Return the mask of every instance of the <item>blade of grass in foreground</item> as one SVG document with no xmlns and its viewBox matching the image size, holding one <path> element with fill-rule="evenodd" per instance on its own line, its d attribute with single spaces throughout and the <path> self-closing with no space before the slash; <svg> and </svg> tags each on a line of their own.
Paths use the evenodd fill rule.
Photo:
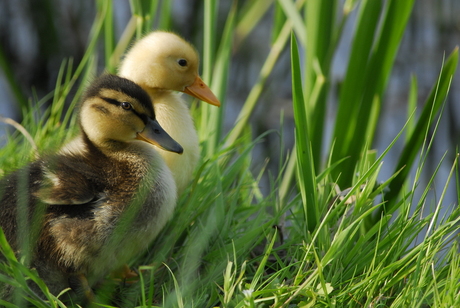
<svg viewBox="0 0 460 308">
<path fill-rule="evenodd" d="M 295 123 L 295 134 L 296 146 L 298 183 L 302 197 L 307 230 L 311 232 L 315 229 L 318 222 L 319 216 L 316 199 L 316 180 L 314 168 L 314 164 L 311 149 L 311 141 L 309 137 L 308 126 L 306 110 L 302 88 L 301 69 L 296 39 L 294 34 L 291 32 L 291 59 L 292 81 L 293 104 Z"/>
</svg>

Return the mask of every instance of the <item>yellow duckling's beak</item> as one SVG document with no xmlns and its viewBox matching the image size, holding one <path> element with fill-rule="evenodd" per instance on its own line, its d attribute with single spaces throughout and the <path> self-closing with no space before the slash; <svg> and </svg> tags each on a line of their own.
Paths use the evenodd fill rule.
<svg viewBox="0 0 460 308">
<path fill-rule="evenodd" d="M 148 117 L 147 124 L 142 132 L 137 133 L 136 139 L 147 142 L 154 145 L 159 147 L 164 150 L 181 154 L 184 152 L 182 146 L 169 136 L 160 125 L 157 121 L 149 118 Z"/>
<path fill-rule="evenodd" d="M 220 107 L 220 102 L 210 89 L 199 76 L 196 76 L 195 80 L 193 84 L 185 88 L 183 92 L 199 99 L 210 104 Z"/>
</svg>

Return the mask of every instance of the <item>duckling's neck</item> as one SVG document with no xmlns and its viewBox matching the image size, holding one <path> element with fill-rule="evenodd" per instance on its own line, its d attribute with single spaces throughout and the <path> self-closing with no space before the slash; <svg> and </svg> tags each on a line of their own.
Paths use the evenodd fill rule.
<svg viewBox="0 0 460 308">
<path fill-rule="evenodd" d="M 167 133 L 183 147 L 184 153 L 180 155 L 162 150 L 157 148 L 158 153 L 162 156 L 164 160 L 172 172 L 177 185 L 177 189 L 180 195 L 187 186 L 192 178 L 193 172 L 199 160 L 199 142 L 195 126 L 188 107 L 185 102 L 181 97 L 182 93 L 168 90 L 149 88 L 144 88 L 151 97 L 154 105 L 155 113 L 157 120 Z"/>
<path fill-rule="evenodd" d="M 145 86 L 141 86 L 150 96 L 154 104 L 158 101 L 164 101 L 166 97 L 167 98 L 174 96 L 176 97 L 181 95 L 181 94 L 175 91 L 167 89 L 149 87 Z"/>
<path fill-rule="evenodd" d="M 60 152 L 64 154 L 79 154 L 85 156 L 98 156 L 102 154 L 103 156 L 118 159 L 133 159 L 133 158 L 152 159 L 154 155 L 156 160 L 158 157 L 153 146 L 150 145 L 143 141 L 137 140 L 130 142 L 122 142 L 110 139 L 96 140 L 91 140 L 85 132 L 83 132 L 62 148 Z"/>
<path fill-rule="evenodd" d="M 190 114 L 189 109 L 186 103 L 182 98 L 182 93 L 175 91 L 165 89 L 151 88 L 144 88 L 148 93 L 153 101 L 156 117 L 157 120 L 168 133 L 174 139 L 182 145 L 180 141 L 177 138 L 181 139 L 183 135 L 190 131 L 195 132 L 193 121 Z"/>
<path fill-rule="evenodd" d="M 90 151 L 98 151 L 102 153 L 107 156 L 113 156 L 113 154 L 120 152 L 125 152 L 128 147 L 128 143 L 115 140 L 108 138 L 97 138 L 96 140 L 92 140 L 85 132 L 82 132 L 82 139 L 86 146 Z"/>
</svg>

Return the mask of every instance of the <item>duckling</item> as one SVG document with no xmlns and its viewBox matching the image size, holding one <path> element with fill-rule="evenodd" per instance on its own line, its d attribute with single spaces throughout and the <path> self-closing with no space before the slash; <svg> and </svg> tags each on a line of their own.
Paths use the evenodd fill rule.
<svg viewBox="0 0 460 308">
<path fill-rule="evenodd" d="M 166 151 L 182 154 L 183 148 L 166 133 L 156 120 L 152 103 L 148 94 L 132 81 L 114 75 L 106 74 L 95 80 L 87 90 L 79 109 L 80 134 L 57 153 L 35 161 L 0 180 L 0 224 L 11 246 L 18 254 L 24 246 L 24 235 L 17 217 L 25 215 L 31 243 L 37 243 L 31 249 L 30 266 L 36 269 L 53 294 L 57 295 L 62 289 L 70 287 L 80 296 L 91 298 L 91 286 L 111 271 L 117 269 L 134 257 L 142 253 L 157 235 L 173 212 L 177 198 L 176 186 L 170 171 L 152 144 Z"/>
<path fill-rule="evenodd" d="M 199 57 L 194 47 L 176 34 L 160 31 L 154 31 L 135 43 L 128 52 L 121 64 L 118 74 L 135 82 L 148 92 L 153 101 L 157 119 L 160 124 L 184 149 L 184 154 L 180 156 L 161 150 L 159 152 L 172 172 L 177 186 L 179 195 L 183 192 L 192 179 L 193 172 L 198 162 L 200 152 L 198 137 L 188 107 L 177 91 L 189 94 L 201 100 L 216 106 L 220 106 L 220 102 L 199 76 L 198 72 L 199 64 Z"/>
</svg>

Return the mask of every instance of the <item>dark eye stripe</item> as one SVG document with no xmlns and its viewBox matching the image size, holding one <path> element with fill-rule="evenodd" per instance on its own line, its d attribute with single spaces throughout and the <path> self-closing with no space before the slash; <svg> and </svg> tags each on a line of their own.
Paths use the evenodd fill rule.
<svg viewBox="0 0 460 308">
<path fill-rule="evenodd" d="M 122 104 L 121 103 L 114 99 L 109 98 L 105 97 L 101 97 L 103 100 L 111 104 L 118 105 Z"/>
<path fill-rule="evenodd" d="M 132 112 L 142 120 L 144 124 L 147 124 L 148 120 L 148 116 L 144 114 L 138 113 L 134 108 L 130 108 L 132 109 L 126 110 Z M 111 104 L 117 105 L 118 106 L 122 106 L 122 103 L 114 99 L 105 97 L 101 97 L 103 100 Z"/>
<path fill-rule="evenodd" d="M 148 119 L 147 115 L 138 113 L 136 110 L 132 109 L 129 111 L 131 111 L 135 114 L 142 120 L 145 125 L 147 124 Z"/>
</svg>

